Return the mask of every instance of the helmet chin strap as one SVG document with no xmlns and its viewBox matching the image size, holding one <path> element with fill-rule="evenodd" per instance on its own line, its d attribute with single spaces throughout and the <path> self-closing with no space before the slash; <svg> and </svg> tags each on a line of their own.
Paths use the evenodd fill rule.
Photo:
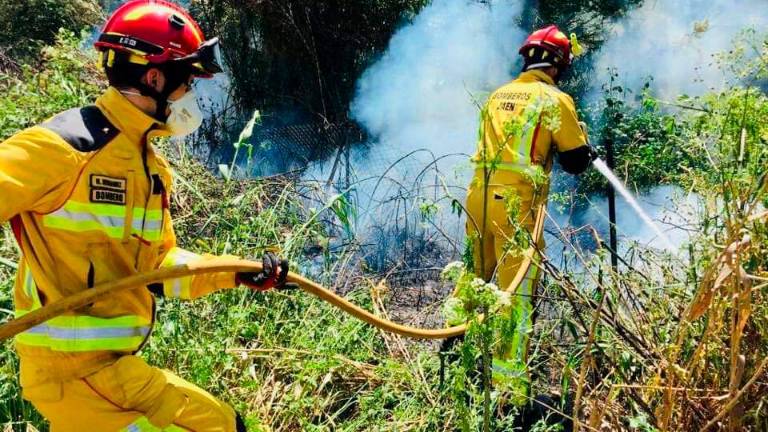
<svg viewBox="0 0 768 432">
<path fill-rule="evenodd" d="M 163 91 L 158 91 L 151 86 L 141 83 L 138 87 L 142 96 L 150 97 L 154 100 L 156 105 L 155 112 L 152 117 L 164 123 L 167 120 L 166 111 L 168 103 L 166 98 L 170 95 L 164 90 L 170 86 L 166 85 Z"/>
<path fill-rule="evenodd" d="M 165 77 L 165 85 L 161 91 L 156 90 L 153 86 L 141 82 L 136 86 L 142 95 L 152 98 L 156 104 L 156 108 L 153 117 L 159 121 L 165 123 L 169 117 L 166 113 L 168 105 L 168 97 L 183 84 L 188 79 L 189 75 L 166 67 L 161 69 Z"/>
</svg>

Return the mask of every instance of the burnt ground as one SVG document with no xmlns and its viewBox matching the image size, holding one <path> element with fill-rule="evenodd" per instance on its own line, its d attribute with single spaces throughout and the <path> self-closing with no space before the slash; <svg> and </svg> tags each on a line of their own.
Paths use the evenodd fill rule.
<svg viewBox="0 0 768 432">
<path fill-rule="evenodd" d="M 385 307 L 391 319 L 398 323 L 420 328 L 438 329 L 445 326 L 441 310 L 442 305 L 452 292 L 454 286 L 431 280 L 417 286 L 405 286 L 392 289 L 392 293 L 385 302 Z M 439 348 L 441 340 L 423 340 L 411 342 L 435 351 Z"/>
<path fill-rule="evenodd" d="M 441 308 L 446 299 L 452 294 L 453 285 L 439 281 L 440 268 L 429 268 L 389 273 L 388 277 L 384 274 L 375 280 L 386 280 L 386 289 L 380 293 L 381 302 L 384 310 L 376 310 L 377 314 L 387 317 L 395 323 L 419 328 L 436 329 L 444 327 L 444 320 L 441 312 Z M 403 344 L 407 347 L 417 347 L 436 352 L 440 346 L 441 340 L 419 340 L 408 338 L 401 338 Z"/>
</svg>

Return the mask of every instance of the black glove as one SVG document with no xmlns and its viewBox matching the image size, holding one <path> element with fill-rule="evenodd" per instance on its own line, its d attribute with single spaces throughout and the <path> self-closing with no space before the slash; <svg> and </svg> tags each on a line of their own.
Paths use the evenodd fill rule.
<svg viewBox="0 0 768 432">
<path fill-rule="evenodd" d="M 597 151 L 594 147 L 590 146 L 589 147 L 589 153 L 591 162 L 593 162 L 599 158 L 599 155 Z"/>
<path fill-rule="evenodd" d="M 559 162 L 564 171 L 570 174 L 578 175 L 586 171 L 595 159 L 597 155 L 596 151 L 589 145 L 584 145 L 568 151 L 562 152 L 558 152 L 558 156 Z"/>
<path fill-rule="evenodd" d="M 279 259 L 273 252 L 267 252 L 263 257 L 263 270 L 259 272 L 236 273 L 236 283 L 248 286 L 250 288 L 259 291 L 266 291 L 275 288 L 281 288 L 285 285 L 289 271 L 289 262 L 284 259 Z"/>
</svg>

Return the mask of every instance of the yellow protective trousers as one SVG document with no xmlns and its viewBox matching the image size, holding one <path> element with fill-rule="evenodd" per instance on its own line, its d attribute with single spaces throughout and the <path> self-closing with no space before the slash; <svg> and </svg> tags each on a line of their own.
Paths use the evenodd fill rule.
<svg viewBox="0 0 768 432">
<path fill-rule="evenodd" d="M 24 398 L 32 402 L 36 409 L 50 421 L 51 432 L 154 432 L 161 431 L 236 432 L 236 415 L 233 409 L 205 391 L 167 371 L 150 366 L 141 358 L 129 354 L 118 358 L 115 362 L 90 375 L 80 378 L 52 379 L 50 371 L 57 366 L 21 359 L 21 380 Z"/>
<path fill-rule="evenodd" d="M 536 216 L 535 211 L 540 202 L 534 194 L 530 187 L 490 185 L 485 189 L 480 182 L 474 182 L 468 191 L 467 204 L 468 219 L 467 226 L 467 234 L 472 241 L 473 258 L 476 274 L 487 281 L 491 280 L 495 273 L 499 288 L 506 291 L 516 276 L 524 257 L 509 253 L 508 244 L 515 234 L 516 229 L 524 229 L 529 233 L 533 232 Z M 530 341 L 530 335 L 533 330 L 533 298 L 539 275 L 539 268 L 534 262 L 530 267 L 522 283 L 513 292 L 511 308 L 498 312 L 506 314 L 514 314 L 516 324 L 511 343 L 495 353 L 492 368 L 493 381 L 496 386 L 510 392 L 512 402 L 520 407 L 528 401 L 530 382 L 528 363 L 528 353 Z M 509 221 L 505 198 L 512 187 L 520 198 L 517 227 Z M 543 248 L 543 240 L 538 245 Z"/>
</svg>

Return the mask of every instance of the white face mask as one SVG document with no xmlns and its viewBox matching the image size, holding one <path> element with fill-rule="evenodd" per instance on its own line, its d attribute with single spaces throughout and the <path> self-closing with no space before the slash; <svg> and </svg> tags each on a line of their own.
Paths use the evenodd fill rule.
<svg viewBox="0 0 768 432">
<path fill-rule="evenodd" d="M 195 92 L 191 90 L 175 101 L 168 101 L 170 112 L 166 124 L 172 135 L 178 137 L 186 136 L 196 131 L 202 123 L 203 116 L 198 104 Z"/>
</svg>

